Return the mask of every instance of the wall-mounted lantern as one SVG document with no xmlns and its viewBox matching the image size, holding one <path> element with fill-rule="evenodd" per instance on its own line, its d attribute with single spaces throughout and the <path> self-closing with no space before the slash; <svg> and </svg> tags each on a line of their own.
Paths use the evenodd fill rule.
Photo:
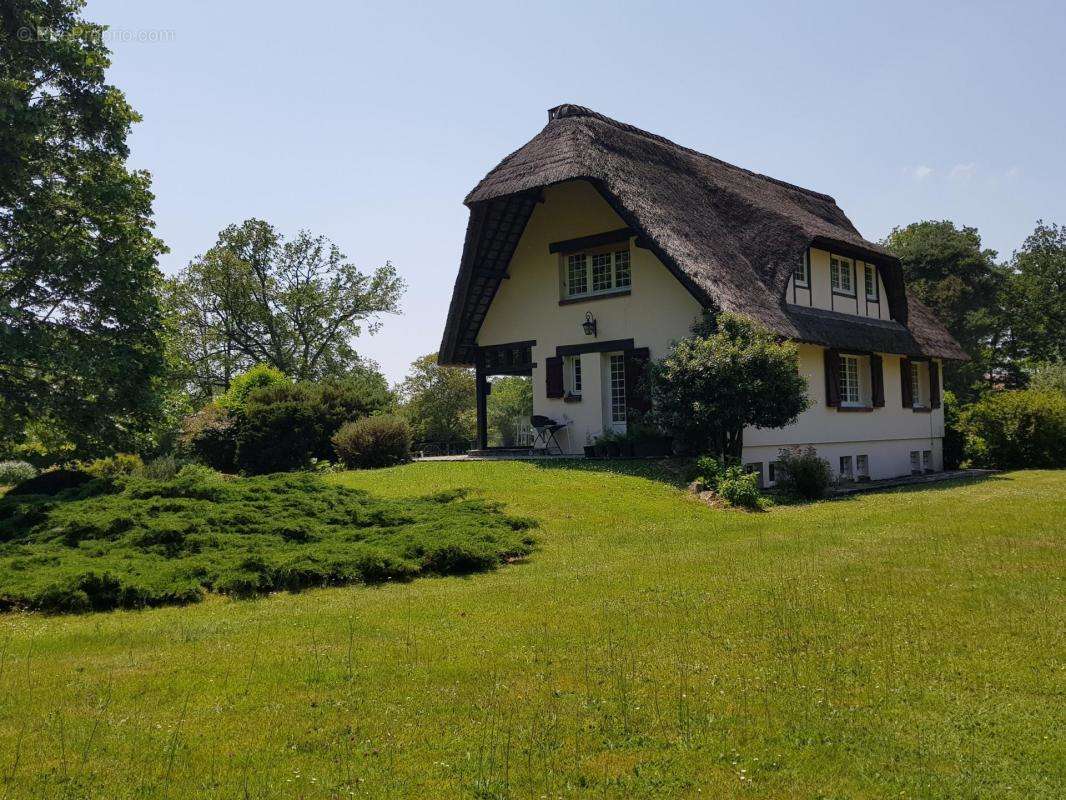
<svg viewBox="0 0 1066 800">
<path fill-rule="evenodd" d="M 591 312 L 586 312 L 585 320 L 582 324 L 583 330 L 587 336 L 596 336 L 597 332 L 597 321 L 591 314 Z"/>
</svg>

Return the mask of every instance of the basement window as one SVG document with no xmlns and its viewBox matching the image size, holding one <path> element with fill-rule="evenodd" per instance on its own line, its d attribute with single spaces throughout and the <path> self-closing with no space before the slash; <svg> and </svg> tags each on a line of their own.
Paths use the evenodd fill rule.
<svg viewBox="0 0 1066 800">
<path fill-rule="evenodd" d="M 756 474 L 758 478 L 758 485 L 760 488 L 764 488 L 762 462 L 752 462 L 744 465 L 744 471 L 747 472 Z"/>
<path fill-rule="evenodd" d="M 864 454 L 860 454 L 856 456 L 856 475 L 858 479 L 869 479 L 870 475 L 869 470 L 869 462 L 868 455 Z"/>
<path fill-rule="evenodd" d="M 922 473 L 921 464 L 921 451 L 910 451 L 910 466 L 912 475 L 917 475 Z"/>
<path fill-rule="evenodd" d="M 562 293 L 564 299 L 574 299 L 608 294 L 626 290 L 631 286 L 631 272 L 630 251 L 626 249 L 608 250 L 569 254 L 566 258 L 563 279 Z"/>
<path fill-rule="evenodd" d="M 840 479 L 849 481 L 854 479 L 853 466 L 853 461 L 852 456 L 841 456 L 839 462 L 839 475 Z"/>
</svg>

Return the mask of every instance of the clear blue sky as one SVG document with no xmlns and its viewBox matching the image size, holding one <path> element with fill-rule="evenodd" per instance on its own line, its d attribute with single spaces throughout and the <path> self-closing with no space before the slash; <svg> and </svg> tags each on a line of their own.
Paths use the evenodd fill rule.
<svg viewBox="0 0 1066 800">
<path fill-rule="evenodd" d="M 1039 219 L 1066 223 L 1066 8 L 1057 2 L 627 3 L 365 3 L 336 0 L 134 2 L 130 0 L 89 0 L 86 17 L 113 26 L 111 79 L 145 117 L 132 136 L 132 165 L 152 172 L 158 232 L 171 249 L 162 267 L 172 273 L 209 247 L 222 227 L 256 215 L 290 234 L 303 227 L 332 238 L 356 265 L 369 269 L 390 259 L 409 283 L 401 316 L 388 318 L 381 333 L 358 344 L 396 382 L 416 356 L 437 350 L 468 216 L 461 199 L 490 168 L 542 128 L 548 108 L 565 101 L 581 104 L 733 163 L 833 195 L 866 238 L 880 240 L 895 225 L 941 217 L 978 227 L 986 244 L 1007 257 Z"/>
</svg>

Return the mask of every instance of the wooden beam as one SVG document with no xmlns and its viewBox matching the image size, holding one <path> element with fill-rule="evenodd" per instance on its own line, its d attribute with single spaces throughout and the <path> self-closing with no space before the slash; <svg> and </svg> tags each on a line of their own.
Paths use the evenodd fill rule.
<svg viewBox="0 0 1066 800">
<path fill-rule="evenodd" d="M 485 374 L 484 355 L 479 348 L 475 354 L 476 415 L 477 449 L 485 449 L 487 445 L 487 380 Z"/>
<path fill-rule="evenodd" d="M 635 348 L 634 339 L 625 339 L 592 342 L 580 344 L 556 346 L 556 356 L 570 356 L 598 352 L 627 351 Z"/>
<path fill-rule="evenodd" d="M 563 254 L 572 253 L 610 244 L 626 241 L 634 235 L 633 229 L 627 227 L 602 233 L 550 243 L 548 248 L 550 254 Z"/>
</svg>

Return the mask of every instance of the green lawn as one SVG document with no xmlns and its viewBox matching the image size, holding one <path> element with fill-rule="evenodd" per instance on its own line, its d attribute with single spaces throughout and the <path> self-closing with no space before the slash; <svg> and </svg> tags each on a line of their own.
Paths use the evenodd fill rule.
<svg viewBox="0 0 1066 800">
<path fill-rule="evenodd" d="M 411 497 L 461 486 L 505 503 L 509 512 L 539 519 L 538 550 L 526 561 L 473 577 L 429 578 L 405 584 L 313 590 L 243 601 L 210 596 L 198 605 L 78 616 L 3 615 L 0 666 L 0 798 L 499 797 L 1059 798 L 1066 795 L 1066 473 L 1032 472 L 753 514 L 712 511 L 663 481 L 591 468 L 476 462 L 415 464 L 386 471 L 342 474 L 335 480 L 388 497 Z"/>
</svg>

